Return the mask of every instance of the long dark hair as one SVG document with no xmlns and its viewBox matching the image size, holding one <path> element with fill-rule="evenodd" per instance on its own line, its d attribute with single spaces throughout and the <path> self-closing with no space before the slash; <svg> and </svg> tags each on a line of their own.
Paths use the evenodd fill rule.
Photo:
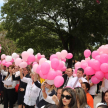
<svg viewBox="0 0 108 108">
<path fill-rule="evenodd" d="M 77 108 L 77 105 L 76 94 L 74 90 L 70 88 L 64 88 L 62 91 L 62 95 L 64 91 L 68 92 L 71 96 L 72 97 L 70 102 L 68 106 L 70 107 L 68 108 Z M 63 108 L 64 104 L 63 106 L 62 97 L 59 102 L 59 104 L 57 108 Z"/>
<path fill-rule="evenodd" d="M 80 107 L 78 108 L 84 108 L 87 104 L 87 100 L 85 91 L 80 87 L 76 87 L 75 90 L 77 99 L 77 103 L 78 102 Z"/>
<path fill-rule="evenodd" d="M 104 97 L 103 102 L 106 103 L 105 98 L 106 93 L 108 93 L 108 89 L 106 92 L 105 90 L 105 94 Z"/>
<path fill-rule="evenodd" d="M 5 81 L 10 74 L 9 71 L 9 67 L 11 67 L 11 69 L 15 68 L 14 65 L 10 65 L 8 68 L 8 74 L 5 78 Z M 13 79 L 12 78 L 12 80 L 13 80 Z"/>
</svg>

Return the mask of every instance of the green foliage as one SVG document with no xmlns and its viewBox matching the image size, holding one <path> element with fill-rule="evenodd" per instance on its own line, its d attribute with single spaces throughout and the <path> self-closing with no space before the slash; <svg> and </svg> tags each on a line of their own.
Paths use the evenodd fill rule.
<svg viewBox="0 0 108 108">
<path fill-rule="evenodd" d="M 79 57 L 79 53 L 81 53 L 81 57 L 83 55 L 83 51 L 87 48 L 94 49 L 94 48 L 90 46 L 97 46 L 103 44 L 105 39 L 107 43 L 108 25 L 108 14 L 107 10 L 108 2 L 107 0 L 100 0 L 101 2 L 102 3 L 98 4 L 97 5 L 96 0 L 8 0 L 8 2 L 6 2 L 2 8 L 2 16 L 5 20 L 4 21 L 4 28 L 8 31 L 7 36 L 9 38 L 13 39 L 17 44 L 20 49 L 19 51 L 21 51 L 25 50 L 30 47 L 34 48 L 36 52 L 40 52 L 45 54 L 49 54 L 54 53 L 58 50 L 65 49 L 74 54 L 76 58 Z M 3 17 L 5 15 L 6 13 L 6 17 Z"/>
</svg>

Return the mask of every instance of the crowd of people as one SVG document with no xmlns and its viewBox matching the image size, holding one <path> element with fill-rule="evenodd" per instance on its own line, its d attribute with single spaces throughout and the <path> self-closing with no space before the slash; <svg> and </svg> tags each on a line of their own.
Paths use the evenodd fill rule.
<svg viewBox="0 0 108 108">
<path fill-rule="evenodd" d="M 91 78 L 92 76 L 89 75 L 89 76 L 84 75 L 84 71 L 82 68 L 78 68 L 76 77 L 73 76 L 73 71 L 71 67 L 67 67 L 66 71 L 64 72 L 63 73 L 64 83 L 61 87 L 57 88 L 54 85 L 51 80 L 46 80 L 42 83 L 40 83 L 40 76 L 37 74 L 31 71 L 32 65 L 30 65 L 25 68 L 20 68 L 13 63 L 12 65 L 7 68 L 1 64 L 0 67 L 0 104 L 4 104 L 4 108 L 13 108 L 14 104 L 16 103 L 18 104 L 18 108 L 94 108 L 94 102 L 93 100 L 96 95 L 96 91 L 97 85 L 92 83 Z M 102 101 L 96 105 L 96 108 L 107 108 L 108 106 L 108 85 L 107 87 L 108 80 L 104 78 L 102 82 L 101 88 L 102 90 Z"/>
</svg>

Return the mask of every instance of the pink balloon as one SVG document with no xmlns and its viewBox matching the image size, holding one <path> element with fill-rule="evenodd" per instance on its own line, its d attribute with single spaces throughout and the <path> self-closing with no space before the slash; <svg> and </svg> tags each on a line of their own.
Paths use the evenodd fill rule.
<svg viewBox="0 0 108 108">
<path fill-rule="evenodd" d="M 29 53 L 26 51 L 24 51 L 24 53 L 23 51 L 21 55 L 23 60 L 26 61 L 27 61 L 28 57 L 29 57 Z"/>
<path fill-rule="evenodd" d="M 1 65 L 1 61 L 0 59 L 0 63 Z"/>
<path fill-rule="evenodd" d="M 108 63 L 105 63 L 101 64 L 100 68 L 102 72 L 106 73 L 107 71 L 108 73 Z"/>
<path fill-rule="evenodd" d="M 58 76 L 62 76 L 62 71 L 58 70 L 56 71 L 57 75 Z"/>
<path fill-rule="evenodd" d="M 88 61 L 88 66 L 93 67 L 93 64 L 95 60 L 93 59 L 92 59 Z"/>
<path fill-rule="evenodd" d="M 84 60 L 81 60 L 81 64 L 84 63 L 88 63 Z"/>
<path fill-rule="evenodd" d="M 62 71 L 66 71 L 66 66 L 65 66 L 60 70 Z"/>
<path fill-rule="evenodd" d="M 101 56 L 100 54 L 100 59 L 101 63 L 107 63 L 108 61 L 108 55 L 106 54 L 102 54 Z"/>
<path fill-rule="evenodd" d="M 34 64 L 33 67 L 33 72 L 36 72 L 36 70 L 38 66 L 38 64 Z"/>
<path fill-rule="evenodd" d="M 66 50 L 62 50 L 61 53 L 61 58 L 64 59 L 66 58 L 67 54 L 68 54 Z"/>
<path fill-rule="evenodd" d="M 52 54 L 50 57 L 50 60 L 54 59 L 52 58 L 57 58 L 58 59 L 57 55 L 56 54 Z"/>
<path fill-rule="evenodd" d="M 63 85 L 64 81 L 64 78 L 61 76 L 56 76 L 54 80 L 54 83 L 55 87 L 59 87 Z"/>
<path fill-rule="evenodd" d="M 62 61 L 66 62 L 66 59 L 61 59 Z"/>
<path fill-rule="evenodd" d="M 59 60 L 61 57 L 61 52 L 57 52 L 56 54 Z"/>
<path fill-rule="evenodd" d="M 24 68 L 27 67 L 27 63 L 25 62 L 21 62 L 19 65 L 20 68 Z"/>
<path fill-rule="evenodd" d="M 27 65 L 29 65 L 33 62 L 28 62 L 27 60 Z"/>
<path fill-rule="evenodd" d="M 32 66 L 33 68 L 33 65 L 37 64 L 37 62 L 33 62 Z"/>
<path fill-rule="evenodd" d="M 100 61 L 100 55 L 97 55 L 95 58 L 96 61 L 97 59 L 100 63 L 101 59 Z"/>
<path fill-rule="evenodd" d="M 13 64 L 11 63 L 13 62 L 8 62 L 5 64 L 7 68 L 8 67 Z"/>
<path fill-rule="evenodd" d="M 92 76 L 91 80 L 92 82 L 92 83 L 97 84 L 101 81 L 97 78 L 95 77 L 97 76 Z"/>
<path fill-rule="evenodd" d="M 42 56 L 41 55 L 39 52 L 37 55 L 37 59 L 40 60 Z"/>
<path fill-rule="evenodd" d="M 20 66 L 18 65 L 22 62 L 21 58 L 16 58 L 15 61 L 15 65 L 18 66 Z"/>
<path fill-rule="evenodd" d="M 51 66 L 53 69 L 57 69 L 59 65 L 59 60 L 57 58 L 53 58 L 51 61 Z"/>
<path fill-rule="evenodd" d="M 41 58 L 39 61 L 39 65 L 40 65 L 46 61 L 48 60 L 45 58 Z"/>
<path fill-rule="evenodd" d="M 37 55 L 35 55 L 35 62 L 37 62 L 38 64 L 39 60 L 37 59 Z"/>
<path fill-rule="evenodd" d="M 47 75 L 43 75 L 41 71 L 40 70 L 39 74 L 41 78 L 46 79 L 47 79 Z"/>
<path fill-rule="evenodd" d="M 91 55 L 91 51 L 88 49 L 87 48 L 84 52 L 85 59 L 86 58 L 87 58 Z"/>
<path fill-rule="evenodd" d="M 88 68 L 87 66 L 84 70 L 86 75 L 94 75 L 95 73 L 95 72 L 92 68 L 88 66 Z"/>
<path fill-rule="evenodd" d="M 5 65 L 6 61 L 4 59 L 2 62 L 2 65 Z"/>
<path fill-rule="evenodd" d="M 99 53 L 98 51 L 93 51 L 92 53 L 92 57 L 94 60 L 96 56 L 100 54 Z"/>
<path fill-rule="evenodd" d="M 68 53 L 66 57 L 67 59 L 71 59 L 73 56 L 73 54 L 72 53 Z"/>
<path fill-rule="evenodd" d="M 107 74 L 106 72 L 105 77 L 108 81 L 108 73 Z"/>
<path fill-rule="evenodd" d="M 1 57 L 1 59 L 5 59 L 6 55 L 4 54 L 2 54 Z"/>
<path fill-rule="evenodd" d="M 38 65 L 37 70 L 36 68 L 36 73 L 38 73 L 38 75 L 41 69 L 41 65 Z"/>
<path fill-rule="evenodd" d="M 108 54 L 108 47 L 104 46 L 102 49 L 102 50 L 104 54 Z"/>
<path fill-rule="evenodd" d="M 58 64 L 57 70 L 61 70 L 64 66 L 63 62 L 61 61 L 59 61 L 59 66 Z"/>
<path fill-rule="evenodd" d="M 19 56 L 18 54 L 16 58 L 19 58 Z"/>
<path fill-rule="evenodd" d="M 96 71 L 95 75 L 97 79 L 98 78 L 100 80 L 102 80 L 104 77 L 104 73 L 100 71 Z"/>
<path fill-rule="evenodd" d="M 100 65 L 101 65 L 99 61 L 98 60 L 94 60 L 93 65 L 92 67 L 94 67 L 92 68 L 98 71 L 100 70 Z"/>
<path fill-rule="evenodd" d="M 54 70 L 50 70 L 47 76 L 48 81 L 49 80 L 53 80 L 57 75 L 57 74 Z"/>
<path fill-rule="evenodd" d="M 43 75 L 49 74 L 48 73 L 50 69 L 50 64 L 46 62 L 44 62 L 43 64 L 42 62 L 41 69 Z"/>
<path fill-rule="evenodd" d="M 41 58 L 45 58 L 45 55 L 41 55 Z"/>
<path fill-rule="evenodd" d="M 81 68 L 85 69 L 88 65 L 87 63 L 81 63 Z"/>
<path fill-rule="evenodd" d="M 81 62 L 77 62 L 76 64 L 75 62 L 75 68 L 80 67 L 81 67 Z"/>
<path fill-rule="evenodd" d="M 104 51 L 103 50 L 104 45 L 103 45 L 101 46 L 100 46 L 98 50 L 99 54 Z"/>
<path fill-rule="evenodd" d="M 88 63 L 90 61 L 90 57 L 86 58 L 85 57 L 85 61 Z"/>
<path fill-rule="evenodd" d="M 12 62 L 13 64 L 14 60 L 12 57 L 12 60 L 9 62 Z"/>
<path fill-rule="evenodd" d="M 29 55 L 27 61 L 30 62 L 34 62 L 35 60 L 35 56 L 33 55 Z"/>
</svg>

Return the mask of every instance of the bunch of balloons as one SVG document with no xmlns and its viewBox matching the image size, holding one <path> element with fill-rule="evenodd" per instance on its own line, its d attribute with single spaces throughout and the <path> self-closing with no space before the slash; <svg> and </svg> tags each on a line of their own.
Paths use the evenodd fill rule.
<svg viewBox="0 0 108 108">
<path fill-rule="evenodd" d="M 103 45 L 101 46 L 96 50 L 91 53 L 92 52 L 88 49 L 87 48 L 84 52 L 85 60 L 80 61 L 82 62 L 77 62 L 75 65 L 75 70 L 76 72 L 79 67 L 80 67 L 84 69 L 84 73 L 87 75 L 93 75 L 91 79 L 94 84 L 96 84 L 103 80 L 104 76 L 107 80 L 108 78 L 108 45 Z M 90 58 L 90 54 L 92 58 L 91 60 Z"/>
<path fill-rule="evenodd" d="M 62 71 L 65 71 L 66 69 L 65 63 L 66 59 L 70 59 L 74 56 L 72 54 L 67 52 L 66 50 L 62 50 L 61 52 L 57 52 L 56 54 L 52 54 L 50 57 L 50 60 L 45 59 L 47 58 L 42 58 L 39 60 L 39 64 L 34 64 L 33 67 L 33 71 L 39 74 L 41 78 L 43 78 L 49 80 L 54 81 L 54 85 L 57 87 L 60 87 L 64 82 L 64 80 L 62 76 Z"/>
<path fill-rule="evenodd" d="M 0 60 L 0 64 L 3 64 L 4 66 L 9 67 L 14 61 L 15 63 L 15 65 L 21 67 L 19 68 L 24 68 L 28 65 L 32 64 L 32 71 L 37 73 L 39 74 L 41 78 L 49 80 L 54 83 L 56 87 L 60 87 L 64 82 L 64 80 L 62 76 L 62 71 L 65 71 L 66 70 L 66 66 L 65 65 L 66 59 L 71 59 L 73 57 L 72 53 L 69 53 L 65 50 L 60 51 L 62 52 L 56 52 L 58 53 L 54 54 L 51 55 L 49 60 L 48 61 L 45 57 L 45 55 L 40 55 L 42 54 L 38 53 L 35 55 L 33 55 L 34 51 L 32 48 L 30 48 L 26 51 L 24 51 L 21 53 L 21 57 L 22 57 L 21 59 L 17 53 L 13 53 L 11 56 L 7 55 L 7 56 L 4 54 L 1 55 L 1 59 L 5 59 L 1 62 Z"/>
</svg>

